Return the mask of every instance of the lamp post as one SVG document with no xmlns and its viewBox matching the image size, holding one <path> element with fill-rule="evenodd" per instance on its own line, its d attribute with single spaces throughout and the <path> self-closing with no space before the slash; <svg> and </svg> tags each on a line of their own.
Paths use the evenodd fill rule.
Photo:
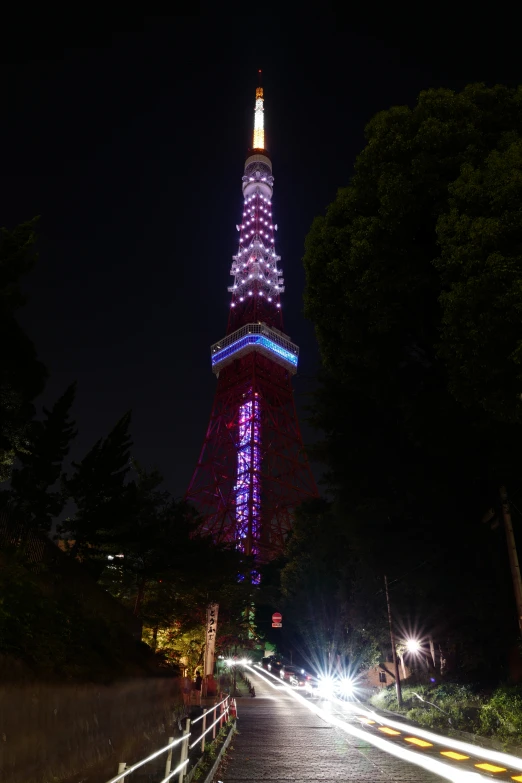
<svg viewBox="0 0 522 783">
<path fill-rule="evenodd" d="M 389 600 L 388 582 L 386 574 L 384 577 L 385 584 L 385 588 L 390 632 L 390 636 L 392 651 L 392 659 L 394 668 L 397 699 L 398 706 L 401 707 L 403 703 L 402 698 L 402 694 L 399 670 L 396 651 L 395 639 L 394 635 L 390 599 Z"/>
<path fill-rule="evenodd" d="M 504 520 L 509 559 L 512 577 L 515 599 L 517 607 L 517 611 L 519 628 L 522 634 L 522 584 L 521 575 L 512 523 L 509 503 L 506 489 L 503 485 L 500 489 L 500 493 L 502 505 L 502 512 Z"/>
<path fill-rule="evenodd" d="M 401 684 L 397 654 L 390 600 L 389 595 L 387 576 L 385 574 L 384 578 L 390 633 L 390 637 L 392 649 L 392 659 L 394 668 L 397 699 L 398 706 L 402 707 L 403 704 Z M 416 638 L 407 638 L 403 643 L 406 650 L 414 655 L 422 649 L 421 643 Z M 403 655 L 400 660 L 403 661 Z"/>
</svg>

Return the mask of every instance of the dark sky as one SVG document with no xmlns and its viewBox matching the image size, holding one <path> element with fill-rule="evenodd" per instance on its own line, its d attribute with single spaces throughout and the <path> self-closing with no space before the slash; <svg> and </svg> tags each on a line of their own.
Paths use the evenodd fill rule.
<svg viewBox="0 0 522 783">
<path fill-rule="evenodd" d="M 80 431 L 72 455 L 78 459 L 131 407 L 135 456 L 147 466 L 158 465 L 174 495 L 183 494 L 194 467 L 210 413 L 216 381 L 210 371 L 209 346 L 225 333 L 228 311 L 231 257 L 236 251 L 244 158 L 250 142 L 257 68 L 263 68 L 267 141 L 275 169 L 274 217 L 279 226 L 277 244 L 286 283 L 283 305 L 287 332 L 301 346 L 301 372 L 294 385 L 301 414 L 319 358 L 311 326 L 302 316 L 304 238 L 315 215 L 320 214 L 350 176 L 355 156 L 363 146 L 363 128 L 374 113 L 395 104 L 413 104 L 419 90 L 435 86 L 459 88 L 469 81 L 520 83 L 522 75 L 515 21 L 504 18 L 495 26 L 490 19 L 472 29 L 453 20 L 408 17 L 407 25 L 393 16 L 344 26 L 331 11 L 306 20 L 209 15 L 177 17 L 61 19 L 59 30 L 47 19 L 5 23 L 0 68 L 2 107 L 0 122 L 0 224 L 10 227 L 37 214 L 41 215 L 40 262 L 25 284 L 30 300 L 21 317 L 51 375 L 41 403 L 50 405 L 73 379 L 79 383 L 74 413 Z M 314 436 L 304 424 L 306 440 Z"/>
</svg>

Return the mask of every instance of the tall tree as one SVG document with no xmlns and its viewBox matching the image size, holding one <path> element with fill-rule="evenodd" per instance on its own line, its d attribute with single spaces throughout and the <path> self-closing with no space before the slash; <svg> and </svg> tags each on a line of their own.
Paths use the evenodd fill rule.
<svg viewBox="0 0 522 783">
<path fill-rule="evenodd" d="M 237 550 L 215 545 L 210 537 L 198 534 L 201 521 L 192 507 L 184 501 L 172 499 L 169 493 L 162 489 L 163 478 L 157 470 L 147 471 L 134 461 L 136 477 L 127 487 L 129 512 L 112 529 L 105 539 L 103 552 L 111 558 L 102 577 L 109 590 L 123 601 L 150 626 L 167 627 L 175 620 L 186 625 L 190 618 L 205 609 L 208 600 L 219 600 L 237 580 L 237 575 L 244 567 L 241 554 Z"/>
<path fill-rule="evenodd" d="M 522 139 L 507 134 L 497 149 L 493 150 L 482 164 L 464 164 L 459 176 L 449 187 L 449 211 L 439 218 L 436 229 L 441 252 L 434 264 L 440 275 L 443 290 L 439 299 L 442 311 L 442 323 L 438 353 L 446 365 L 451 393 L 464 405 L 484 408 L 491 417 L 503 421 L 521 424 L 522 374 Z"/>
<path fill-rule="evenodd" d="M 76 435 L 75 424 L 70 418 L 70 410 L 74 400 L 77 384 L 72 384 L 57 401 L 50 411 L 44 408 L 44 420 L 32 420 L 28 429 L 27 440 L 27 451 L 19 455 L 20 467 L 13 470 L 10 491 L 3 494 L 10 506 L 17 511 L 22 519 L 33 527 L 45 533 L 50 531 L 53 520 L 57 518 L 64 508 L 65 500 L 59 481 L 64 458 L 68 455 L 71 442 Z"/>
<path fill-rule="evenodd" d="M 14 230 L 0 229 L 0 332 L 2 336 L 2 359 L 0 363 L 0 481 L 5 481 L 10 477 L 12 466 L 17 456 L 28 450 L 28 426 L 34 415 L 33 399 L 43 391 L 46 375 L 45 367 L 37 360 L 35 347 L 16 319 L 17 312 L 26 302 L 20 286 L 21 278 L 32 269 L 37 260 L 36 247 L 35 219 L 17 226 Z"/>
<path fill-rule="evenodd" d="M 351 536 L 376 573 L 402 574 L 429 559 L 430 568 L 417 570 L 408 610 L 426 612 L 434 598 L 439 604 L 438 618 L 455 633 L 459 614 L 474 609 L 472 625 L 490 623 L 502 634 L 499 607 L 511 606 L 502 581 L 495 580 L 496 554 L 479 522 L 484 511 L 493 502 L 502 481 L 518 487 L 522 464 L 518 448 L 522 419 L 520 390 L 519 339 L 522 323 L 522 289 L 519 283 L 519 144 L 522 137 L 522 90 L 472 85 L 457 94 L 446 89 L 422 92 L 414 108 L 396 107 L 375 116 L 366 128 L 367 145 L 358 157 L 350 184 L 339 191 L 324 217 L 316 219 L 307 238 L 304 261 L 307 278 L 305 308 L 315 326 L 325 370 L 314 411 L 315 422 L 326 432 L 322 452 L 328 464 L 328 478 L 350 520 Z"/>
<path fill-rule="evenodd" d="M 114 529 L 121 526 L 122 522 L 130 513 L 130 494 L 126 488 L 125 482 L 130 466 L 130 451 L 132 443 L 129 433 L 131 413 L 127 412 L 117 423 L 106 438 L 98 441 L 80 463 L 73 463 L 74 473 L 69 477 L 63 478 L 64 494 L 76 504 L 75 514 L 64 522 L 59 528 L 59 534 L 75 542 L 70 550 L 71 556 L 79 556 L 90 561 L 99 559 L 101 550 L 112 538 Z"/>
</svg>

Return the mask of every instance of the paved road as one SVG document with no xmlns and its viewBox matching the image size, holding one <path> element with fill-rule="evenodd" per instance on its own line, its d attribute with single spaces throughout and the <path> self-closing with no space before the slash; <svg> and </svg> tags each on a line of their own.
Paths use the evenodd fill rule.
<svg viewBox="0 0 522 783">
<path fill-rule="evenodd" d="M 349 736 L 340 729 L 329 724 L 282 690 L 273 690 L 260 676 L 248 673 L 255 686 L 257 697 L 238 699 L 238 733 L 233 741 L 233 748 L 218 776 L 225 783 L 256 783 L 260 781 L 282 782 L 291 781 L 349 781 L 355 783 L 440 783 L 440 777 L 388 754 L 361 739 Z M 360 726 L 354 717 L 347 719 Z"/>
</svg>

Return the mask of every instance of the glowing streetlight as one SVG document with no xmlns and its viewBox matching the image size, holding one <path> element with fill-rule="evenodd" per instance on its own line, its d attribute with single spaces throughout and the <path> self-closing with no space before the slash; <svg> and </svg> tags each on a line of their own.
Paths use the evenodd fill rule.
<svg viewBox="0 0 522 783">
<path fill-rule="evenodd" d="M 406 648 L 408 652 L 412 653 L 416 653 L 420 651 L 421 649 L 421 644 L 418 640 L 414 639 L 407 639 L 406 642 Z"/>
</svg>

